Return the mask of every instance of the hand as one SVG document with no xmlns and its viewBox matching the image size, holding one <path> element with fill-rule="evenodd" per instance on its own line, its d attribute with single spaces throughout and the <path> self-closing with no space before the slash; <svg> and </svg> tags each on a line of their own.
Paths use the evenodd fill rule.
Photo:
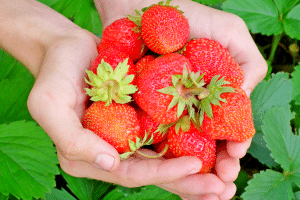
<svg viewBox="0 0 300 200">
<path fill-rule="evenodd" d="M 90 178 L 118 184 L 127 187 L 136 187 L 146 185 L 156 185 L 163 184 L 170 187 L 168 183 L 173 183 L 191 174 L 197 173 L 201 168 L 201 161 L 193 157 L 184 157 L 170 160 L 158 159 L 143 159 L 139 157 L 132 157 L 125 161 L 120 162 L 119 154 L 114 148 L 92 132 L 83 128 L 81 122 L 86 106 L 87 97 L 83 89 L 85 86 L 83 77 L 85 76 L 85 69 L 88 68 L 97 55 L 97 45 L 100 41 L 91 34 L 85 31 L 76 31 L 71 35 L 60 38 L 49 47 L 46 52 L 35 83 L 28 100 L 28 107 L 32 116 L 41 126 L 47 133 L 53 141 L 56 147 L 60 165 L 65 172 L 73 176 Z M 223 184 L 215 175 L 211 175 L 210 182 L 215 185 L 219 185 L 224 188 Z M 218 189 L 211 188 L 211 192 L 218 193 L 223 192 Z"/>
<path fill-rule="evenodd" d="M 227 48 L 234 59 L 238 62 L 244 73 L 244 80 L 242 88 L 249 96 L 258 83 L 265 77 L 267 70 L 267 65 L 264 59 L 260 53 L 247 28 L 243 20 L 235 15 L 214 9 L 191 1 L 183 0 L 173 0 L 170 5 L 178 5 L 180 10 L 182 10 L 189 21 L 191 33 L 189 38 L 208 38 L 217 41 Z M 174 193 L 179 195 L 183 198 L 188 199 L 230 199 L 235 194 L 236 188 L 233 182 L 237 177 L 240 169 L 239 159 L 245 156 L 247 150 L 250 146 L 252 138 L 247 141 L 241 143 L 232 141 L 224 142 L 220 142 L 217 154 L 217 159 L 214 174 L 224 183 L 225 187 L 218 185 L 210 185 L 210 179 L 213 174 L 201 175 L 193 175 L 174 182 L 167 185 L 161 183 L 159 186 Z M 98 8 L 104 27 L 105 27 L 117 19 L 122 18 L 128 14 L 134 14 L 135 9 L 141 10 L 142 8 L 158 2 L 158 0 L 136 0 L 125 3 L 110 1 L 109 5 L 107 4 L 108 0 L 99 1 L 95 0 L 96 7 Z M 210 188 L 214 188 L 217 190 L 211 195 Z M 114 10 L 111 9 L 113 6 Z"/>
</svg>

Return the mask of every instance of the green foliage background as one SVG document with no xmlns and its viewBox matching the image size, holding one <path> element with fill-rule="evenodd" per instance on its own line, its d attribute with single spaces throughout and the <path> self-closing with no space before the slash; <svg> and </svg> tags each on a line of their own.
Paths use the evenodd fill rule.
<svg viewBox="0 0 300 200">
<path fill-rule="evenodd" d="M 300 62 L 299 48 L 300 32 L 300 0 L 198 0 L 194 1 L 238 15 L 245 21 L 253 37 L 269 65 L 268 75 L 255 89 L 251 96 L 254 121 L 257 133 L 247 154 L 241 161 L 242 168 L 236 181 L 237 191 L 235 198 L 248 200 L 269 199 L 277 200 L 300 199 L 300 140 L 299 136 L 300 120 Z M 26 106 L 27 97 L 34 83 L 34 78 L 24 66 L 7 53 L 1 50 L 0 55 L 0 162 L 0 200 L 17 199 L 59 199 L 67 200 L 71 199 L 90 200 L 102 199 L 107 200 L 121 200 L 180 199 L 179 197 L 155 186 L 149 186 L 131 189 L 95 180 L 73 177 L 63 172 L 59 167 L 55 149 L 52 142 L 45 132 L 36 123 L 31 117 Z M 80 26 L 101 37 L 102 29 L 100 20 L 92 0 L 40 0 L 40 1 L 66 16 Z"/>
</svg>

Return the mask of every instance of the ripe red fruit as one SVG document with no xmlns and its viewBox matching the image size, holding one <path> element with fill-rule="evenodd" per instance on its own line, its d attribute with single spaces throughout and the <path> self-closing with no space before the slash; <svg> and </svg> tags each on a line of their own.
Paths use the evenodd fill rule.
<svg viewBox="0 0 300 200">
<path fill-rule="evenodd" d="M 90 70 L 94 72 L 94 74 L 97 74 L 97 69 L 102 60 L 103 59 L 106 63 L 110 64 L 113 69 L 114 69 L 118 66 L 117 65 L 123 62 L 127 59 L 128 59 L 127 65 L 129 65 L 128 72 L 126 73 L 127 77 L 129 75 L 136 75 L 137 70 L 136 67 L 133 62 L 129 57 L 128 55 L 120 51 L 111 49 L 108 49 L 104 51 L 101 51 L 95 59 L 90 68 Z M 131 84 L 135 84 L 135 79 L 134 79 Z"/>
<path fill-rule="evenodd" d="M 145 44 L 141 36 L 140 26 L 138 26 L 127 18 L 123 18 L 115 21 L 107 27 L 106 27 L 102 35 L 100 44 L 98 46 L 98 52 L 100 53 L 110 48 L 121 51 L 127 54 L 133 62 L 135 62 L 145 55 L 148 49 Z"/>
<path fill-rule="evenodd" d="M 195 72 L 201 71 L 201 73 L 205 73 L 204 78 L 205 83 L 209 83 L 212 78 L 216 75 L 220 75 L 225 77 L 225 81 L 229 82 L 236 87 L 240 87 L 243 82 L 243 72 L 236 61 L 232 58 L 227 49 L 217 42 L 216 41 L 204 38 L 200 38 L 191 40 L 187 43 L 183 49 L 182 54 L 187 57 L 192 66 L 191 70 Z"/>
<path fill-rule="evenodd" d="M 140 73 L 147 67 L 148 63 L 156 59 L 156 56 L 152 55 L 147 55 L 143 57 L 134 65 L 136 65 L 137 73 L 136 72 L 137 76 L 139 76 Z"/>
<path fill-rule="evenodd" d="M 164 6 L 161 2 L 160 4 L 151 6 L 143 13 L 141 21 L 141 31 L 142 37 L 149 49 L 156 53 L 161 54 L 165 54 L 177 51 L 183 47 L 187 41 L 189 37 L 190 30 L 188 21 L 182 13 L 175 7 L 170 6 L 169 3 L 170 1 L 168 0 Z"/>
<path fill-rule="evenodd" d="M 214 139 L 224 140 L 224 139 L 233 141 L 242 142 L 254 136 L 255 130 L 253 122 L 251 104 L 251 100 L 247 97 L 245 92 L 241 89 L 237 89 L 236 92 L 225 93 L 221 94 L 221 98 L 225 99 L 227 103 L 223 102 L 220 102 L 220 105 L 211 105 L 213 117 L 211 118 L 206 114 L 204 114 L 204 118 L 202 124 L 201 129 L 208 134 Z"/>
<path fill-rule="evenodd" d="M 86 111 L 83 118 L 83 127 L 88 129 L 92 131 L 96 134 L 114 147 L 120 153 L 128 152 L 131 151 L 128 140 L 135 142 L 137 137 L 140 137 L 140 127 L 138 122 L 136 110 L 127 104 L 121 104 L 113 103 L 106 107 L 104 102 L 94 102 Z"/>
<path fill-rule="evenodd" d="M 149 134 L 148 138 L 149 140 L 152 134 L 153 136 L 153 140 L 152 144 L 155 144 L 160 142 L 164 140 L 167 136 L 166 132 L 161 132 L 158 128 L 160 124 L 156 122 L 152 119 L 150 117 L 146 112 L 139 108 L 137 109 L 136 110 L 140 127 L 141 137 L 144 137 L 147 132 Z"/>
<path fill-rule="evenodd" d="M 216 156 L 216 141 L 212 139 L 207 135 L 205 131 L 200 131 L 191 123 L 189 130 L 184 132 L 180 128 L 177 134 L 175 130 L 175 125 L 170 128 L 168 132 L 168 140 L 169 148 L 173 155 L 177 157 L 186 156 L 195 156 L 199 158 L 202 162 L 202 167 L 199 173 L 208 173 L 215 164 Z"/>
<path fill-rule="evenodd" d="M 172 75 L 178 74 L 182 74 L 185 66 L 188 69 L 190 65 L 187 59 L 183 56 L 179 54 L 175 53 L 171 53 L 157 58 L 153 61 L 149 63 L 147 68 L 143 71 L 137 79 L 136 84 L 139 89 L 133 96 L 136 102 L 143 110 L 147 112 L 150 117 L 155 121 L 162 124 L 167 124 L 172 123 L 178 120 L 182 113 L 186 113 L 186 112 L 183 106 L 182 112 L 178 111 L 178 107 L 175 106 L 171 108 L 168 108 L 174 97 L 174 96 L 157 91 L 172 85 Z"/>
</svg>

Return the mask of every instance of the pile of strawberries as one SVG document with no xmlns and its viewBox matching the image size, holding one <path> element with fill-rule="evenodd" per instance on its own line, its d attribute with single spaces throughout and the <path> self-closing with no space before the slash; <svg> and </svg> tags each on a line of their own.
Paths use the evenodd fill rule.
<svg viewBox="0 0 300 200">
<path fill-rule="evenodd" d="M 86 82 L 90 85 L 85 90 L 93 103 L 88 107 L 83 119 L 83 126 L 91 130 L 110 144 L 120 153 L 121 159 L 125 159 L 135 153 L 141 153 L 138 149 L 145 145 L 160 153 L 155 157 L 162 156 L 169 158 L 184 156 L 195 156 L 202 160 L 202 168 L 200 173 L 207 173 L 213 168 L 216 158 L 216 140 L 229 140 L 241 142 L 253 137 L 255 133 L 252 116 L 251 101 L 240 87 L 243 81 L 243 72 L 237 63 L 230 55 L 227 49 L 223 48 L 218 42 L 204 38 L 189 39 L 190 30 L 188 21 L 177 7 L 171 6 L 169 0 L 145 8 L 141 11 L 136 11 L 136 16 L 128 16 L 115 21 L 104 30 L 98 49 L 99 54 L 87 73 Z"/>
</svg>

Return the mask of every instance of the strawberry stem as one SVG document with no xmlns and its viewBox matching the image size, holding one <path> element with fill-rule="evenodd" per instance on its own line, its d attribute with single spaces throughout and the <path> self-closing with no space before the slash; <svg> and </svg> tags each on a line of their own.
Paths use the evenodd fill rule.
<svg viewBox="0 0 300 200">
<path fill-rule="evenodd" d="M 167 151 L 169 147 L 169 146 L 170 145 L 166 144 L 163 150 L 158 154 L 154 156 L 152 155 L 148 155 L 143 153 L 138 150 L 134 151 L 137 153 L 143 156 L 143 157 L 155 159 L 153 158 L 159 158 L 163 156 Z"/>
</svg>

